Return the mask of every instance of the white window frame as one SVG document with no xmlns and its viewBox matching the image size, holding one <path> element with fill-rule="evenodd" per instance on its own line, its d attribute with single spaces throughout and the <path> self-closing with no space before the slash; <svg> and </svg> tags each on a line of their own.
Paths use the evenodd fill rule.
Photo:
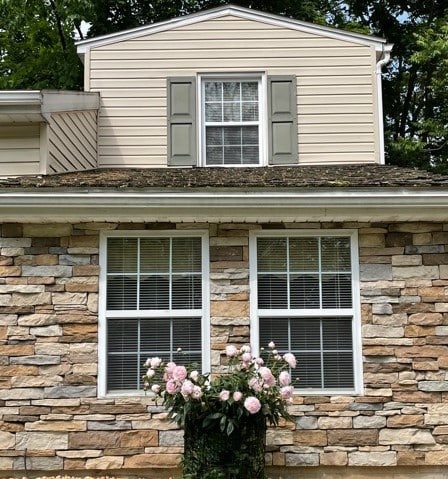
<svg viewBox="0 0 448 479">
<path fill-rule="evenodd" d="M 267 157 L 267 142 L 268 136 L 267 113 L 267 84 L 266 73 L 203 73 L 198 75 L 197 88 L 197 98 L 198 126 L 199 166 L 222 167 L 254 167 L 265 166 L 268 164 Z M 246 164 L 240 165 L 236 164 L 226 165 L 206 165 L 206 158 L 205 131 L 205 120 L 204 81 L 220 81 L 258 81 L 259 89 L 259 162 L 256 164 Z M 231 121 L 226 126 L 232 126 Z"/>
<path fill-rule="evenodd" d="M 121 311 L 112 310 L 108 313 L 106 309 L 107 283 L 107 240 L 112 237 L 135 238 L 160 238 L 201 237 L 202 285 L 202 307 L 200 311 L 193 309 L 195 317 L 201 315 L 201 334 L 202 368 L 203 372 L 209 372 L 211 363 L 210 356 L 210 318 L 209 306 L 210 302 L 209 281 L 209 235 L 207 230 L 178 231 L 174 230 L 146 231 L 135 231 L 117 230 L 119 231 L 102 232 L 100 236 L 100 248 L 99 263 L 100 267 L 99 288 L 98 335 L 98 397 L 113 396 L 133 396 L 144 393 L 143 391 L 131 390 L 107 392 L 107 319 L 115 317 L 142 318 L 185 317 L 189 314 L 185 309 L 180 312 L 176 310 L 136 310 L 125 314 Z"/>
<path fill-rule="evenodd" d="M 260 347 L 265 345 L 259 345 L 259 316 L 296 317 L 319 317 L 344 316 L 352 318 L 353 369 L 354 379 L 354 387 L 349 389 L 334 389 L 300 388 L 300 379 L 295 392 L 301 395 L 329 395 L 362 394 L 363 388 L 362 354 L 361 319 L 360 309 L 359 272 L 358 239 L 357 230 L 321 230 L 317 229 L 309 230 L 285 229 L 287 230 L 274 230 L 254 231 L 250 233 L 249 244 L 250 288 L 251 293 L 250 304 L 250 317 L 251 345 L 256 354 L 260 352 Z M 261 310 L 260 315 L 258 308 L 257 261 L 257 239 L 261 237 L 271 237 L 278 238 L 287 237 L 322 237 L 341 236 L 350 237 L 352 273 L 352 308 L 336 309 L 327 309 L 323 308 L 294 310 L 290 309 L 283 309 Z M 296 359 L 300 363 L 300 356 Z"/>
</svg>

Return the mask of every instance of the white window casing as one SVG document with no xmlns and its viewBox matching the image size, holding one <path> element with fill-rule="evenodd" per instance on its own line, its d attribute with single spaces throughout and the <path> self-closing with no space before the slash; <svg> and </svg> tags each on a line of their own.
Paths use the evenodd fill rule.
<svg viewBox="0 0 448 479">
<path fill-rule="evenodd" d="M 148 357 L 156 355 L 167 361 L 188 362 L 199 361 L 204 372 L 210 370 L 209 289 L 208 273 L 209 263 L 208 231 L 115 231 L 102 234 L 100 246 L 100 261 L 98 395 L 103 396 L 110 394 L 134 394 L 142 388 L 141 377 L 144 373 L 143 364 Z"/>
<path fill-rule="evenodd" d="M 291 351 L 297 356 L 298 367 L 292 373 L 300 378 L 295 387 L 299 394 L 360 394 L 363 388 L 362 379 L 361 327 L 360 312 L 358 252 L 357 232 L 353 230 L 267 230 L 251 232 L 249 245 L 250 265 L 251 317 L 251 342 L 255 352 L 273 340 L 281 353 Z"/>
</svg>

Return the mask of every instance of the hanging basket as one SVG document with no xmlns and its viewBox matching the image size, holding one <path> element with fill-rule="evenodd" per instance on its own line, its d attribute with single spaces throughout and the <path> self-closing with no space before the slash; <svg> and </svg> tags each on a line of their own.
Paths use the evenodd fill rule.
<svg viewBox="0 0 448 479">
<path fill-rule="evenodd" d="M 185 421 L 184 442 L 183 479 L 265 479 L 265 455 L 266 421 L 262 413 L 241 417 L 231 435 L 221 431 L 219 421 L 215 421 L 210 427 L 204 428 L 202 419 L 197 417 L 187 417 Z"/>
</svg>

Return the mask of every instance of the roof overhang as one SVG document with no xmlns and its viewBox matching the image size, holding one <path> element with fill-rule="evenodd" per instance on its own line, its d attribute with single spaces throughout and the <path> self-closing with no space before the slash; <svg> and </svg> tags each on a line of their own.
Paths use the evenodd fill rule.
<svg viewBox="0 0 448 479">
<path fill-rule="evenodd" d="M 0 193 L 0 222 L 44 223 L 95 222 L 263 222 L 355 221 L 360 222 L 448 221 L 448 191 L 433 189 L 373 188 L 363 189 L 321 188 L 288 190 L 270 189 L 221 189 L 180 190 L 156 189 L 145 191 L 100 191 L 96 190 L 74 191 L 29 191 L 6 190 Z"/>
<path fill-rule="evenodd" d="M 212 9 L 204 10 L 196 13 L 174 18 L 169 20 L 124 31 L 79 41 L 76 43 L 78 55 L 83 59 L 86 53 L 91 49 L 118 42 L 130 40 L 144 36 L 209 20 L 220 18 L 229 15 L 248 20 L 258 21 L 271 25 L 328 37 L 372 47 L 377 51 L 378 61 L 387 44 L 385 39 L 377 37 L 315 24 L 255 10 L 232 5 L 225 5 Z"/>
<path fill-rule="evenodd" d="M 73 91 L 53 90 L 0 90 L 0 123 L 18 123 L 47 122 L 51 114 L 61 112 L 85 110 L 99 110 L 99 94 Z"/>
</svg>

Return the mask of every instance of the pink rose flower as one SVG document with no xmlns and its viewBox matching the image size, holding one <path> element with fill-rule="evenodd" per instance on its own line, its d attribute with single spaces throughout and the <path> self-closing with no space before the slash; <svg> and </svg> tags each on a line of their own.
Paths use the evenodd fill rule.
<svg viewBox="0 0 448 479">
<path fill-rule="evenodd" d="M 166 386 L 166 390 L 169 394 L 173 394 L 177 393 L 179 389 L 179 385 L 173 380 L 171 379 L 167 381 Z"/>
<path fill-rule="evenodd" d="M 175 366 L 172 374 L 174 380 L 181 381 L 185 380 L 185 379 L 187 376 L 187 371 L 185 367 L 183 366 Z"/>
<path fill-rule="evenodd" d="M 228 400 L 230 396 L 230 392 L 227 390 L 223 390 L 219 393 L 219 397 L 221 401 L 226 401 Z"/>
<path fill-rule="evenodd" d="M 269 341 L 268 347 L 271 349 L 275 349 L 275 344 L 272 340 L 270 343 Z"/>
<path fill-rule="evenodd" d="M 262 385 L 260 382 L 259 378 L 253 377 L 248 381 L 248 383 L 249 387 L 256 392 L 258 392 L 262 390 Z"/>
<path fill-rule="evenodd" d="M 290 374 L 286 371 L 282 371 L 279 376 L 279 382 L 281 386 L 287 386 L 290 384 L 291 380 Z"/>
<path fill-rule="evenodd" d="M 265 367 L 261 367 L 259 370 L 260 375 L 263 380 L 265 386 L 270 387 L 274 386 L 276 381 L 274 376 L 269 368 Z"/>
<path fill-rule="evenodd" d="M 283 400 L 288 400 L 286 399 L 292 398 L 293 393 L 293 389 L 294 390 L 292 386 L 283 386 L 280 391 L 280 395 Z"/>
<path fill-rule="evenodd" d="M 168 362 L 166 365 L 163 379 L 166 381 L 173 379 L 173 371 L 176 366 L 177 365 L 173 362 Z"/>
<path fill-rule="evenodd" d="M 283 357 L 283 358 L 288 365 L 292 368 L 295 368 L 296 366 L 296 360 L 295 356 L 291 353 L 286 353 Z"/>
<path fill-rule="evenodd" d="M 191 381 L 187 380 L 185 381 L 184 381 L 181 387 L 181 392 L 184 397 L 190 396 L 191 395 L 193 391 L 194 385 Z"/>
<path fill-rule="evenodd" d="M 238 351 L 236 347 L 232 345 L 228 345 L 225 350 L 228 357 L 235 357 L 238 353 Z"/>
<path fill-rule="evenodd" d="M 151 386 L 152 393 L 153 392 L 157 394 L 160 392 L 161 388 L 161 386 L 157 384 L 155 384 Z"/>
<path fill-rule="evenodd" d="M 146 375 L 150 380 L 155 374 L 155 371 L 152 369 L 148 369 Z"/>
<path fill-rule="evenodd" d="M 151 368 L 156 369 L 162 364 L 162 359 L 159 357 L 154 357 L 150 359 L 150 362 Z"/>
<path fill-rule="evenodd" d="M 250 353 L 248 352 L 246 352 L 242 354 L 241 359 L 242 361 L 247 363 L 251 361 L 252 359 L 252 357 Z"/>
<path fill-rule="evenodd" d="M 199 386 L 195 385 L 191 394 L 192 398 L 196 399 L 200 399 L 202 397 L 203 393 L 202 389 Z"/>
<path fill-rule="evenodd" d="M 233 399 L 235 402 L 239 402 L 242 399 L 243 395 L 241 392 L 237 391 L 236 390 L 233 394 Z"/>
<path fill-rule="evenodd" d="M 199 378 L 199 372 L 196 370 L 195 370 L 190 373 L 190 377 L 193 381 L 197 382 Z"/>
<path fill-rule="evenodd" d="M 264 364 L 264 360 L 260 357 L 259 357 L 255 359 L 255 363 L 260 366 L 262 366 Z"/>
<path fill-rule="evenodd" d="M 252 396 L 249 396 L 244 402 L 244 406 L 247 411 L 251 414 L 255 414 L 260 411 L 261 407 L 261 403 L 260 402 L 256 397 Z"/>
</svg>

